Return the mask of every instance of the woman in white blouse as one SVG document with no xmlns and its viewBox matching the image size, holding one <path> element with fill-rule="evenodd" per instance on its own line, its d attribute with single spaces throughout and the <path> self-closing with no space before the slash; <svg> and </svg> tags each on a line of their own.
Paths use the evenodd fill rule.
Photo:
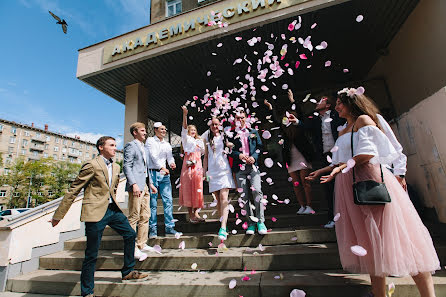
<svg viewBox="0 0 446 297">
<path fill-rule="evenodd" d="M 380 164 L 390 164 L 399 158 L 400 154 L 382 131 L 377 108 L 371 100 L 363 94 L 364 88 L 357 89 L 345 89 L 339 92 L 336 107 L 339 116 L 347 120 L 347 125 L 339 134 L 332 157 L 332 165 L 310 173 L 308 179 L 313 180 L 320 177 L 322 183 L 328 182 L 335 178 L 335 194 L 336 232 L 341 262 L 344 270 L 354 273 L 363 273 L 370 274 L 373 297 L 386 297 L 386 284 L 385 277 L 389 275 L 411 275 L 416 283 L 422 297 L 435 297 L 431 273 L 441 268 L 432 240 L 405 191 L 396 178 L 386 167 L 382 166 L 384 181 L 392 201 L 385 205 L 355 205 L 353 199 L 353 174 L 350 168 L 354 165 L 356 181 L 372 179 L 381 183 Z M 351 133 L 353 133 L 353 158 L 351 148 Z"/>
<path fill-rule="evenodd" d="M 182 146 L 184 153 L 183 163 L 180 178 L 179 205 L 188 207 L 189 219 L 191 223 L 198 223 L 204 221 L 204 219 L 200 217 L 198 212 L 204 206 L 203 195 L 203 182 L 202 178 L 203 174 L 201 156 L 204 152 L 204 144 L 202 139 L 200 138 L 194 125 L 187 125 L 187 108 L 183 105 L 183 119 L 181 136 L 182 138 Z"/>
<path fill-rule="evenodd" d="M 203 176 L 209 181 L 209 192 L 213 193 L 217 201 L 221 224 L 218 234 L 218 237 L 222 240 L 226 240 L 228 235 L 227 228 L 227 223 L 229 211 L 229 203 L 228 198 L 229 190 L 235 188 L 235 183 L 232 175 L 232 171 L 228 161 L 227 154 L 229 152 L 229 148 L 225 148 L 227 143 L 224 136 L 223 131 L 220 131 L 221 127 L 220 119 L 213 117 L 210 123 L 210 129 L 204 133 L 202 137 L 206 141 L 206 146 L 204 160 L 204 167 Z"/>
</svg>

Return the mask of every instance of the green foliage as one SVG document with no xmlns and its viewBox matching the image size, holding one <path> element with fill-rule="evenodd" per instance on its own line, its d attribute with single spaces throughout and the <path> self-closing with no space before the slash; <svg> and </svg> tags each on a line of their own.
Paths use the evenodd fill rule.
<svg viewBox="0 0 446 297">
<path fill-rule="evenodd" d="M 50 158 L 41 159 L 39 160 L 26 162 L 23 158 L 18 158 L 9 168 L 9 174 L 0 175 L 0 180 L 2 184 L 10 187 L 10 194 L 8 208 L 22 207 L 26 207 L 27 202 L 29 195 L 31 198 L 31 207 L 42 204 L 64 195 L 80 169 L 80 165 L 61 161 L 57 162 Z M 52 195 L 47 194 L 52 192 Z M 14 196 L 14 193 L 19 194 Z"/>
</svg>

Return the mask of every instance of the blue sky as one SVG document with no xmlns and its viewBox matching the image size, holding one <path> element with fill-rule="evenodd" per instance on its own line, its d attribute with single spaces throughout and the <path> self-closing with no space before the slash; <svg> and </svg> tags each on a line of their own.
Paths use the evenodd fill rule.
<svg viewBox="0 0 446 297">
<path fill-rule="evenodd" d="M 0 28 L 2 43 L 0 50 L 0 118 L 28 124 L 34 123 L 43 129 L 44 124 L 48 124 L 51 131 L 72 135 L 78 135 L 87 140 L 94 141 L 101 135 L 107 134 L 118 138 L 118 146 L 122 146 L 122 135 L 124 131 L 124 105 L 82 82 L 76 78 L 77 61 L 79 49 L 149 24 L 149 0 L 70 0 L 1 0 L 0 5 Z M 61 26 L 49 15 L 48 9 L 68 22 L 68 34 L 63 34 Z"/>
</svg>

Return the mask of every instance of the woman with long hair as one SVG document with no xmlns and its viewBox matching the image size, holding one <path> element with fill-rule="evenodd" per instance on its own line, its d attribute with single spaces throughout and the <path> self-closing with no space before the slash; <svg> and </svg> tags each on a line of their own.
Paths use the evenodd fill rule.
<svg viewBox="0 0 446 297">
<path fill-rule="evenodd" d="M 300 207 L 296 214 L 314 214 L 315 212 L 311 206 L 312 196 L 311 184 L 305 179 L 309 174 L 312 168 L 311 162 L 313 159 L 313 150 L 309 141 L 305 134 L 305 130 L 301 127 L 295 126 L 296 120 L 300 116 L 293 110 L 287 110 L 284 114 L 283 118 L 279 119 L 270 102 L 263 100 L 268 109 L 273 112 L 273 117 L 277 124 L 281 125 L 283 143 L 282 144 L 282 152 L 283 158 L 286 163 L 288 172 L 291 178 L 292 178 L 293 188 Z"/>
<path fill-rule="evenodd" d="M 217 236 L 222 240 L 227 240 L 227 222 L 229 209 L 228 205 L 229 203 L 228 199 L 229 189 L 234 189 L 235 185 L 231 170 L 225 149 L 227 141 L 222 130 L 221 132 L 221 124 L 219 118 L 213 117 L 210 123 L 210 129 L 206 132 L 204 137 L 206 144 L 203 169 L 203 177 L 208 179 L 209 185 L 209 192 L 213 193 L 217 201 L 221 225 Z"/>
<path fill-rule="evenodd" d="M 422 297 L 434 297 L 435 293 L 431 274 L 441 267 L 429 233 L 417 213 L 406 192 L 392 173 L 383 165 L 388 164 L 398 158 L 399 154 L 381 129 L 377 108 L 371 99 L 365 96 L 363 88 L 354 89 L 352 88 L 339 91 L 336 107 L 339 116 L 347 120 L 345 128 L 340 131 L 336 144 L 337 150 L 333 154 L 332 165 L 313 172 L 307 179 L 314 180 L 320 177 L 322 184 L 335 179 L 335 212 L 338 219 L 336 223 L 336 233 L 341 262 L 344 270 L 354 273 L 370 274 L 372 289 L 371 297 L 386 297 L 386 275 L 411 275 L 415 282 Z M 356 181 L 373 180 L 380 182 L 384 179 L 384 183 L 391 198 L 391 202 L 384 205 L 358 205 L 354 203 L 353 192 L 353 173 Z M 353 139 L 353 154 L 351 147 Z"/>
<path fill-rule="evenodd" d="M 200 216 L 198 212 L 204 205 L 203 194 L 202 165 L 201 156 L 204 152 L 204 145 L 203 141 L 198 134 L 195 125 L 187 125 L 187 117 L 188 111 L 186 106 L 182 106 L 183 114 L 182 130 L 181 134 L 182 140 L 182 149 L 184 153 L 183 163 L 180 178 L 179 205 L 188 207 L 189 219 L 191 223 L 197 223 L 205 221 Z"/>
</svg>

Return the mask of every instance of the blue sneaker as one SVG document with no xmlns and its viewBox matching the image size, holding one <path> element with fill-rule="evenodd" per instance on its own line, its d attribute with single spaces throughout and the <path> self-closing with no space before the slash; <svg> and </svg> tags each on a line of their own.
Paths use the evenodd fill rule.
<svg viewBox="0 0 446 297">
<path fill-rule="evenodd" d="M 227 238 L 228 233 L 227 233 L 226 229 L 222 228 L 220 228 L 218 234 L 219 239 L 222 240 L 226 240 Z"/>
<path fill-rule="evenodd" d="M 149 239 L 156 239 L 157 237 L 157 232 L 156 228 L 150 228 L 149 237 Z"/>
<path fill-rule="evenodd" d="M 165 230 L 165 234 L 168 235 L 180 236 L 184 234 L 181 232 L 176 231 L 174 228 L 166 228 Z"/>
<path fill-rule="evenodd" d="M 255 225 L 251 225 L 251 227 L 250 225 L 246 231 L 246 234 L 249 235 L 253 235 L 255 233 L 256 227 Z"/>
<path fill-rule="evenodd" d="M 260 235 L 264 235 L 267 234 L 267 229 L 264 223 L 258 222 L 260 223 L 257 223 L 258 232 Z"/>
</svg>

